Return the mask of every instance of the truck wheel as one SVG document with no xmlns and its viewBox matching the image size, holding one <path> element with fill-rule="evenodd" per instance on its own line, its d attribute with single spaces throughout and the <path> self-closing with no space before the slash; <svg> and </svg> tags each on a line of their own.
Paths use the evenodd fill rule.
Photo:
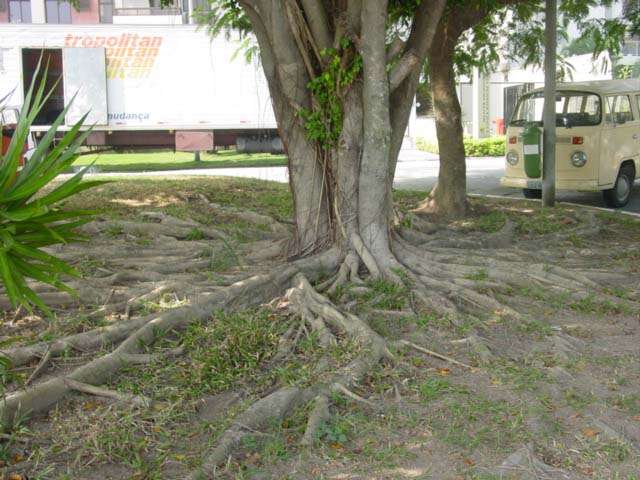
<svg viewBox="0 0 640 480">
<path fill-rule="evenodd" d="M 523 190 L 523 194 L 525 198 L 530 199 L 540 199 L 542 196 L 542 191 L 538 189 L 534 189 L 524 188 Z"/>
<path fill-rule="evenodd" d="M 612 208 L 620 208 L 625 206 L 628 202 L 631 195 L 634 183 L 634 171 L 632 167 L 628 166 L 625 166 L 621 168 L 613 188 L 603 191 L 603 197 L 606 205 Z"/>
</svg>

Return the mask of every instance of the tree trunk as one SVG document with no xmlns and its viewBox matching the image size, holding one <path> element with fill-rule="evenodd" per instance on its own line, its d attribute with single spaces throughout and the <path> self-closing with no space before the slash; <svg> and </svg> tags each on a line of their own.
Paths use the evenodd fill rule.
<svg viewBox="0 0 640 480">
<path fill-rule="evenodd" d="M 434 49 L 429 56 L 429 61 L 440 161 L 440 167 L 437 185 L 418 210 L 437 214 L 449 217 L 460 217 L 466 215 L 468 208 L 466 193 L 466 163 L 463 138 L 462 113 L 456 90 L 456 81 L 453 66 L 453 48 L 446 46 L 443 50 Z"/>
<path fill-rule="evenodd" d="M 263 7 L 260 13 L 255 9 L 246 5 L 245 10 L 254 27 L 254 32 L 261 47 L 260 58 L 269 87 L 272 102 L 280 136 L 288 156 L 288 163 L 290 183 L 294 204 L 294 220 L 296 227 L 296 236 L 291 253 L 308 254 L 331 243 L 333 236 L 330 220 L 331 215 L 326 186 L 327 179 L 322 165 L 323 161 L 314 143 L 308 140 L 295 106 L 309 108 L 311 101 L 306 86 L 309 81 L 309 77 L 303 66 L 304 63 L 296 46 L 293 34 L 282 14 L 285 10 L 285 2 L 281 0 L 272 0 L 267 8 Z"/>
<path fill-rule="evenodd" d="M 383 258 L 391 256 L 388 235 L 390 215 L 391 191 L 388 180 L 391 174 L 389 158 L 390 154 L 391 132 L 389 104 L 389 84 L 386 66 L 385 34 L 387 11 L 387 2 L 383 0 L 373 2 L 364 2 L 362 9 L 362 32 L 361 36 L 363 63 L 363 100 L 364 123 L 363 152 L 359 183 L 359 222 L 362 239 L 373 254 Z"/>
<path fill-rule="evenodd" d="M 384 275 L 398 278 L 392 271 L 398 265 L 391 251 L 392 181 L 397 156 L 415 94 L 420 68 L 425 59 L 444 8 L 445 0 L 425 0 L 417 7 L 411 31 L 404 49 L 399 49 L 393 59 L 387 59 L 387 35 L 389 12 L 388 1 L 365 2 L 357 0 L 344 1 L 329 17 L 326 4 L 304 0 L 242 0 L 241 4 L 250 20 L 259 43 L 262 63 L 269 87 L 280 134 L 289 158 L 290 183 L 294 201 L 294 216 L 297 232 L 294 254 L 306 255 L 330 246 L 338 246 L 343 254 L 352 276 L 356 276 L 361 261 L 373 276 Z M 322 121 L 311 125 L 321 130 L 334 122 L 336 105 L 325 106 L 327 96 L 339 100 L 340 131 L 336 142 L 330 137 L 314 137 L 307 132 L 309 114 L 320 114 Z M 310 86 L 315 79 L 322 80 L 328 76 L 335 88 L 328 92 L 315 90 Z M 361 57 L 361 67 L 347 82 L 342 80 Z M 331 37 L 333 48 L 328 54 L 320 53 Z M 337 56 L 340 64 L 338 76 L 330 63 Z"/>
</svg>

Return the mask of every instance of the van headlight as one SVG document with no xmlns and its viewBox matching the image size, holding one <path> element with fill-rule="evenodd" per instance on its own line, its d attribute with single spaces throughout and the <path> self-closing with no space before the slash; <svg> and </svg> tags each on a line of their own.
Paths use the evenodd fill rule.
<svg viewBox="0 0 640 480">
<path fill-rule="evenodd" d="M 582 167 L 586 164 L 587 160 L 587 156 L 585 152 L 581 151 L 575 151 L 571 156 L 571 162 L 573 166 L 578 167 Z"/>
<path fill-rule="evenodd" d="M 509 164 L 513 166 L 517 165 L 519 160 L 519 155 L 514 151 L 509 151 L 506 156 L 506 159 Z"/>
</svg>

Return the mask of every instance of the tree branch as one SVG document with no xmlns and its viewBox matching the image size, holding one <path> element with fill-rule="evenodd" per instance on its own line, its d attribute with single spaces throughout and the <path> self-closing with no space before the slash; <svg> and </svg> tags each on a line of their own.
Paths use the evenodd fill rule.
<svg viewBox="0 0 640 480">
<path fill-rule="evenodd" d="M 315 74 L 308 51 L 303 40 L 302 35 L 301 27 L 306 27 L 306 25 L 300 25 L 306 22 L 296 2 L 291 0 L 286 2 L 286 9 L 292 33 L 296 42 L 298 49 L 307 69 L 308 74 L 311 79 L 315 78 Z M 320 51 L 316 47 L 314 43 L 314 39 L 310 38 L 313 48 L 319 61 L 321 61 Z M 311 36 L 307 29 L 308 36 Z"/>
<path fill-rule="evenodd" d="M 332 40 L 327 17 L 326 12 L 321 2 L 317 0 L 300 0 L 303 9 L 305 13 L 306 19 L 314 40 L 321 52 L 324 49 L 330 48 L 332 44 Z"/>
<path fill-rule="evenodd" d="M 407 43 L 398 36 L 396 36 L 388 46 L 387 49 L 387 64 L 389 62 L 403 51 Z"/>
<path fill-rule="evenodd" d="M 359 36 L 361 31 L 361 26 L 362 22 L 361 18 L 361 14 L 363 6 L 363 0 L 347 0 L 347 9 L 346 26 L 348 33 L 355 36 Z"/>
<path fill-rule="evenodd" d="M 409 38 L 405 47 L 405 52 L 414 51 L 420 59 L 418 66 L 414 67 L 398 86 L 392 92 L 391 103 L 391 125 L 392 129 L 390 159 L 391 183 L 394 173 L 398 155 L 401 148 L 420 77 L 422 65 L 424 62 L 436 36 L 436 31 L 441 22 L 447 0 L 425 0 L 419 5 Z"/>
<path fill-rule="evenodd" d="M 411 50 L 406 53 L 403 56 L 397 64 L 393 68 L 389 74 L 389 86 L 391 91 L 395 90 L 411 73 L 421 62 L 419 57 Z"/>
<path fill-rule="evenodd" d="M 434 38 L 439 23 L 445 8 L 446 0 L 432 0 L 430 1 L 423 1 L 418 8 L 414 20 L 411 32 L 402 57 L 389 74 L 390 82 L 390 87 L 392 91 L 399 87 L 406 78 L 413 72 L 420 67 L 425 60 Z"/>
</svg>

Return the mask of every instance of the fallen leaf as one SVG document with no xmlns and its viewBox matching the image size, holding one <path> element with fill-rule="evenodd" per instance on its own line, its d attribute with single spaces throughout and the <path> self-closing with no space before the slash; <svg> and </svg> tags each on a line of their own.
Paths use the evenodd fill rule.
<svg viewBox="0 0 640 480">
<path fill-rule="evenodd" d="M 11 473 L 7 478 L 7 480 L 23 480 L 26 478 L 19 474 L 15 473 Z"/>
<path fill-rule="evenodd" d="M 578 468 L 579 471 L 584 474 L 590 476 L 592 476 L 594 472 L 594 470 L 592 467 L 583 465 L 579 465 Z"/>
<path fill-rule="evenodd" d="M 93 411 L 97 409 L 99 405 L 97 402 L 93 401 L 85 401 L 87 402 L 83 402 L 82 406 L 83 410 L 88 411 Z"/>
<path fill-rule="evenodd" d="M 438 375 L 442 376 L 446 376 L 450 375 L 450 369 L 446 368 L 438 368 L 437 371 Z"/>
<path fill-rule="evenodd" d="M 23 461 L 25 457 L 21 454 L 20 453 L 16 453 L 12 458 L 12 463 L 15 464 L 19 463 Z"/>
<path fill-rule="evenodd" d="M 464 458 L 464 463 L 469 466 L 474 466 L 475 464 L 475 462 L 471 459 L 466 458 L 465 460 Z"/>
<path fill-rule="evenodd" d="M 586 428 L 582 430 L 583 435 L 587 437 L 592 438 L 596 437 L 599 433 L 599 431 L 595 429 L 591 428 Z"/>
<path fill-rule="evenodd" d="M 636 421 L 640 421 L 640 415 L 635 415 L 637 416 L 633 416 L 632 419 Z"/>
</svg>

